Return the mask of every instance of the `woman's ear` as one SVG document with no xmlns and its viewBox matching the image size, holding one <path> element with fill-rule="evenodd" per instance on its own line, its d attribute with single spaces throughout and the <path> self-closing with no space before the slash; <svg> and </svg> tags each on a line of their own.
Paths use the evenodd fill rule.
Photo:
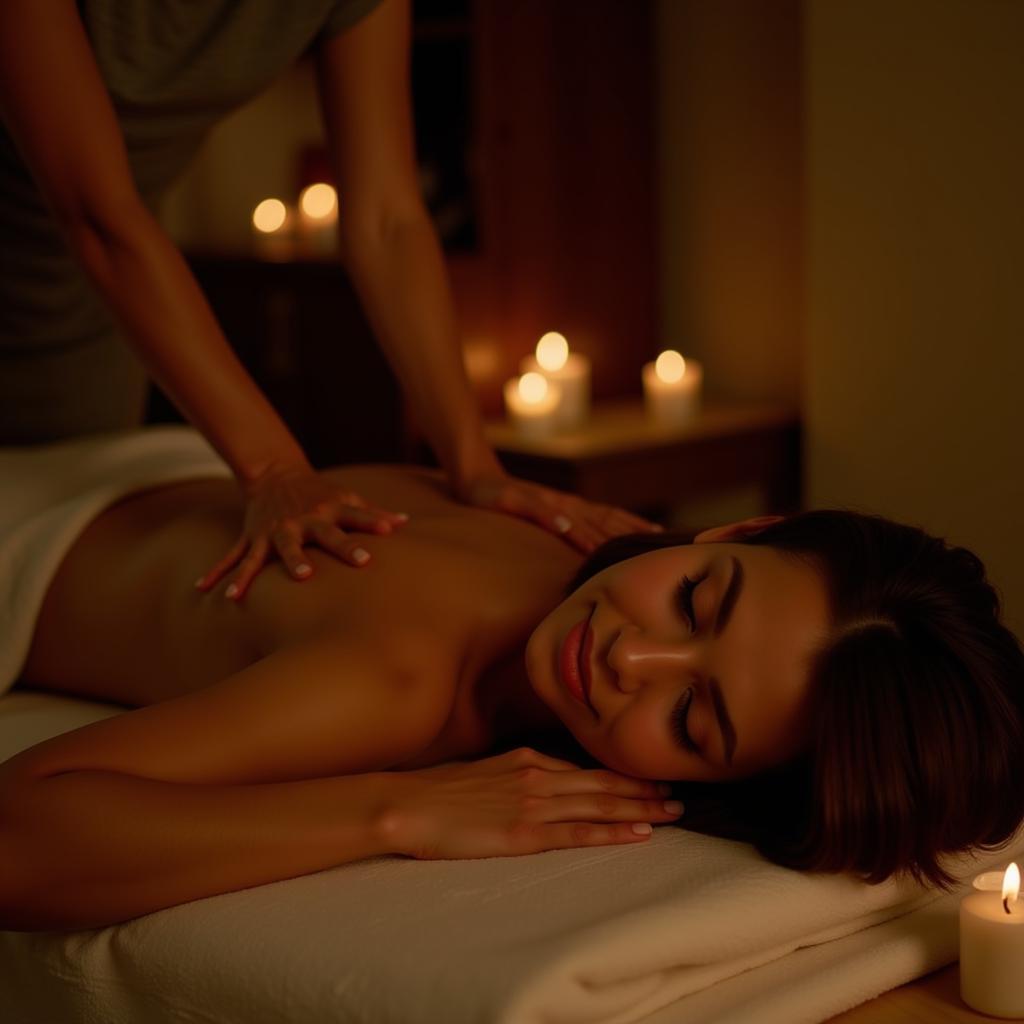
<svg viewBox="0 0 1024 1024">
<path fill-rule="evenodd" d="M 787 518 L 781 515 L 763 515 L 705 530 L 694 537 L 694 543 L 722 543 L 751 535 Z"/>
</svg>

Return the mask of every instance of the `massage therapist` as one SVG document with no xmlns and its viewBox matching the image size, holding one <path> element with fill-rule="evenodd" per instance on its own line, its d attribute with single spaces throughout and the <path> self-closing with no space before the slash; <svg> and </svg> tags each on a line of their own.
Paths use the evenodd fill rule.
<svg viewBox="0 0 1024 1024">
<path fill-rule="evenodd" d="M 0 21 L 0 445 L 42 442 L 139 425 L 143 419 L 148 372 L 227 462 L 248 499 L 238 543 L 196 584 L 205 591 L 232 573 L 225 595 L 238 601 L 269 558 L 278 555 L 296 581 L 312 575 L 302 545 L 313 544 L 356 567 L 371 560 L 350 530 L 387 534 L 404 519 L 326 481 L 310 464 L 294 437 L 235 357 L 183 257 L 153 215 L 157 202 L 195 153 L 211 126 L 260 91 L 301 54 L 311 50 L 340 200 L 342 257 L 365 312 L 457 496 L 467 503 L 527 518 L 587 551 L 610 536 L 653 527 L 624 512 L 507 476 L 484 437 L 481 417 L 462 364 L 451 292 L 438 239 L 418 191 L 409 89 L 410 0 L 58 0 L 2 0 Z"/>
</svg>

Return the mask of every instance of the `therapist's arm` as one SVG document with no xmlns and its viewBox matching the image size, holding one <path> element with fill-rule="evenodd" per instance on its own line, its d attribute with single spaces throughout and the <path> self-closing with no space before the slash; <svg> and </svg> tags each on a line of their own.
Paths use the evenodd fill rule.
<svg viewBox="0 0 1024 1024">
<path fill-rule="evenodd" d="M 370 322 L 456 495 L 469 503 L 529 519 L 587 552 L 616 534 L 653 529 L 652 524 L 620 509 L 604 506 L 509 476 L 502 468 L 485 436 L 479 407 L 464 368 L 452 292 L 439 240 L 420 194 L 415 153 L 409 74 L 411 18 L 408 0 L 386 0 L 349 30 L 321 41 L 316 54 L 318 84 L 339 195 L 339 228 L 344 262 Z"/>
<path fill-rule="evenodd" d="M 4 0 L 0 5 L 0 112 L 66 242 L 111 311 L 150 374 L 228 463 L 249 499 L 245 532 L 234 550 L 205 579 L 208 587 L 241 561 L 236 590 L 239 597 L 274 547 L 298 579 L 302 577 L 301 532 L 295 517 L 315 526 L 322 546 L 356 565 L 356 542 L 333 527 L 350 509 L 355 527 L 385 532 L 399 521 L 380 511 L 356 507 L 362 499 L 337 490 L 314 473 L 297 441 L 233 353 L 181 253 L 143 203 L 132 177 L 122 132 L 73 0 Z"/>
</svg>

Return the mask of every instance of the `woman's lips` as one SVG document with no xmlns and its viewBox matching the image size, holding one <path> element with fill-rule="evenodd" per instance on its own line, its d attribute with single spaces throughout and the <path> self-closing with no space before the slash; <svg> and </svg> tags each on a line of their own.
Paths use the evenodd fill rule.
<svg viewBox="0 0 1024 1024">
<path fill-rule="evenodd" d="M 563 682 L 570 694 L 587 707 L 592 710 L 588 699 L 591 681 L 589 663 L 589 658 L 593 640 L 592 633 L 589 629 L 590 619 L 593 613 L 593 608 L 590 613 L 570 629 L 564 640 L 560 654 L 560 667 Z"/>
</svg>

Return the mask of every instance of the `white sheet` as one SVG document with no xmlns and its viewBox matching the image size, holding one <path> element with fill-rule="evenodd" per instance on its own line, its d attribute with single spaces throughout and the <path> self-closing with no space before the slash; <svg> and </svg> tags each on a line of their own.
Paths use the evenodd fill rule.
<svg viewBox="0 0 1024 1024">
<path fill-rule="evenodd" d="M 120 926 L 66 935 L 0 934 L 0 1001 L 12 1021 L 35 1022 L 309 1024 L 331 1021 L 373 1024 L 622 1024 L 643 1019 L 651 1024 L 813 1024 L 957 958 L 957 894 L 940 898 L 907 882 L 870 887 L 846 877 L 806 875 L 771 866 L 743 844 L 662 828 L 645 846 L 552 852 L 531 857 L 444 862 L 380 858 L 161 911 Z M 33 742 L 119 710 L 71 699 L 16 691 L 0 701 L 0 760 Z M 953 862 L 967 878 L 1024 854 L 1024 836 L 1019 835 L 1006 852 Z"/>
</svg>

